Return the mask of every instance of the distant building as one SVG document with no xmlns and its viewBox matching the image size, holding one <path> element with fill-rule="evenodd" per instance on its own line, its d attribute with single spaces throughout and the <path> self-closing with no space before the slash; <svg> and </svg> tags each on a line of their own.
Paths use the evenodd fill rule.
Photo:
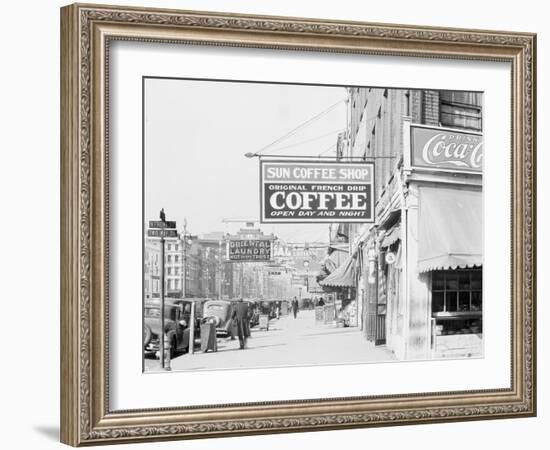
<svg viewBox="0 0 550 450">
<path fill-rule="evenodd" d="M 144 274 L 143 285 L 144 299 L 157 298 L 160 296 L 160 276 L 161 272 L 160 250 L 160 246 L 158 242 L 145 237 L 144 256 Z"/>
<path fill-rule="evenodd" d="M 181 239 L 166 239 L 164 244 L 165 262 L 164 285 L 166 297 L 179 298 L 183 297 L 189 298 L 193 297 L 200 298 L 217 298 L 218 293 L 217 286 L 217 274 L 219 266 L 218 258 L 212 251 L 207 242 L 203 242 L 196 236 L 188 236 L 185 241 Z M 160 273 L 161 269 L 160 258 L 160 239 L 146 237 L 144 252 L 144 298 L 160 297 Z"/>
</svg>

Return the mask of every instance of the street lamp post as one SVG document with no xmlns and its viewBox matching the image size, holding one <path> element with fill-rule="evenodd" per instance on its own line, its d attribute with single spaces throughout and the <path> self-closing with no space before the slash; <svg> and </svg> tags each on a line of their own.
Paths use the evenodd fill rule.
<svg viewBox="0 0 550 450">
<path fill-rule="evenodd" d="M 191 245 L 192 242 L 191 237 L 187 230 L 187 219 L 184 219 L 184 225 L 182 233 L 180 237 L 182 244 L 182 272 L 181 276 L 182 294 L 182 298 L 186 298 L 187 280 L 187 272 L 188 268 L 187 263 L 187 245 Z"/>
<path fill-rule="evenodd" d="M 184 221 L 183 232 L 181 237 L 182 249 L 182 265 L 181 278 L 182 294 L 182 298 L 186 298 L 186 282 L 187 260 L 187 221 L 185 218 Z"/>
<path fill-rule="evenodd" d="M 304 259 L 303 264 L 306 269 L 306 292 L 309 292 L 309 267 L 310 263 L 308 260 L 305 260 Z"/>
<path fill-rule="evenodd" d="M 159 337 L 160 343 L 160 351 L 159 358 L 161 362 L 161 368 L 165 370 L 167 369 L 166 365 L 165 356 L 165 345 L 166 347 L 165 338 L 165 285 L 164 287 L 165 279 L 165 242 L 164 237 L 161 237 L 160 242 L 161 247 L 160 251 L 161 267 L 160 292 L 160 323 L 161 321 Z"/>
<path fill-rule="evenodd" d="M 180 281 L 181 289 L 181 298 L 185 298 L 185 270 L 187 266 L 186 267 L 185 260 L 186 260 L 185 249 L 186 244 L 185 243 L 185 227 L 184 230 L 183 235 L 181 238 L 181 283 Z"/>
<path fill-rule="evenodd" d="M 310 298 L 309 297 L 307 294 L 309 293 L 309 264 L 310 264 L 308 260 L 304 260 L 303 263 L 303 265 L 306 269 L 306 277 L 305 290 L 306 298 Z M 309 304 L 309 299 L 308 301 L 308 306 Z"/>
<path fill-rule="evenodd" d="M 222 240 L 219 240 L 218 253 L 218 273 L 219 271 L 218 278 L 218 299 L 221 300 L 222 298 L 222 289 L 223 285 L 222 281 L 223 269 L 222 248 Z"/>
<path fill-rule="evenodd" d="M 240 298 L 243 298 L 244 296 L 244 264 L 242 261 L 240 264 Z"/>
</svg>

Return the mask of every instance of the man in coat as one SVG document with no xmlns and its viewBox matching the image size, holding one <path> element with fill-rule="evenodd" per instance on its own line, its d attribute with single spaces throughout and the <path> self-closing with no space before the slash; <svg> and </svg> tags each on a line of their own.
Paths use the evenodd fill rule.
<svg viewBox="0 0 550 450">
<path fill-rule="evenodd" d="M 297 316 L 298 311 L 299 307 L 299 303 L 296 297 L 295 296 L 292 302 L 292 307 L 294 318 L 298 317 Z"/>
<path fill-rule="evenodd" d="M 248 310 L 248 304 L 244 302 L 242 298 L 236 303 L 233 313 L 232 318 L 236 322 L 237 326 L 237 332 L 239 339 L 240 349 L 244 349 L 246 346 L 247 339 L 250 335 L 250 330 L 248 320 L 249 315 Z"/>
</svg>

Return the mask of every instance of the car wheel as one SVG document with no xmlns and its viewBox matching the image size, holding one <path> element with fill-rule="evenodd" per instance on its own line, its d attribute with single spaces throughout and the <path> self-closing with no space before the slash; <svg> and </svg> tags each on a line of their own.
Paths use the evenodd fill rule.
<svg viewBox="0 0 550 450">
<path fill-rule="evenodd" d="M 144 335 L 144 346 L 145 346 L 150 343 L 152 336 L 152 332 L 150 327 L 148 326 L 150 325 L 144 325 L 143 333 Z"/>
</svg>

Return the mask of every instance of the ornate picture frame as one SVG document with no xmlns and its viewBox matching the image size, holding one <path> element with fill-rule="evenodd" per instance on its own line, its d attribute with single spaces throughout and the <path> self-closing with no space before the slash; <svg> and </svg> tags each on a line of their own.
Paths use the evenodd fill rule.
<svg viewBox="0 0 550 450">
<path fill-rule="evenodd" d="M 61 441 L 73 446 L 290 432 L 532 416 L 536 414 L 536 68 L 536 35 L 527 33 L 441 28 L 218 13 L 75 4 L 61 8 Z M 109 366 L 109 214 L 109 147 L 108 72 L 110 44 L 116 41 L 154 42 L 164 44 L 198 44 L 214 46 L 461 60 L 507 62 L 511 67 L 511 221 L 511 384 L 509 388 L 378 396 L 284 401 L 132 410 L 114 410 L 110 407 Z"/>
</svg>

